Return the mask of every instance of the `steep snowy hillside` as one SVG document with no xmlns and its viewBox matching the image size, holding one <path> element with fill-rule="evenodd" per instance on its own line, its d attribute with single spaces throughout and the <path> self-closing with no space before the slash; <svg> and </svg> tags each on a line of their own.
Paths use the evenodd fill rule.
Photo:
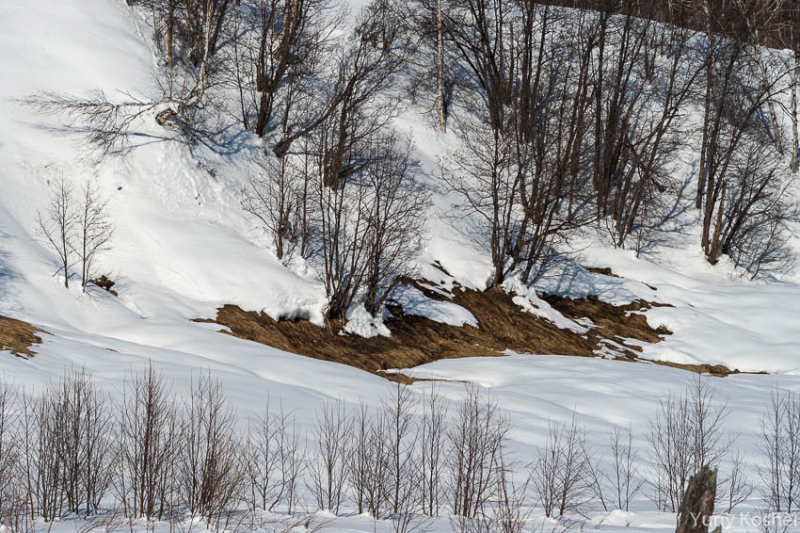
<svg viewBox="0 0 800 533">
<path fill-rule="evenodd" d="M 341 399 L 352 406 L 363 400 L 375 407 L 394 387 L 388 380 L 352 367 L 296 355 L 220 333 L 218 325 L 192 321 L 216 317 L 218 308 L 229 304 L 278 319 L 306 318 L 323 328 L 326 296 L 318 274 L 303 261 L 283 262 L 277 259 L 271 237 L 241 206 L 242 195 L 264 149 L 262 140 L 246 130 L 224 136 L 225 144 L 192 143 L 156 124 L 152 112 L 134 123 L 129 150 L 100 158 L 81 132 L 68 127 L 58 116 L 37 114 L 19 101 L 44 90 L 83 95 L 99 90 L 114 99 L 148 98 L 156 91 L 159 67 L 146 18 L 122 0 L 28 0 L 0 3 L 0 315 L 29 322 L 43 331 L 30 360 L 0 352 L 0 373 L 21 388 L 40 388 L 71 366 L 85 366 L 104 389 L 119 397 L 125 376 L 152 362 L 180 392 L 188 389 L 192 376 L 206 369 L 222 379 L 233 403 L 243 414 L 259 413 L 269 398 L 295 413 L 313 443 L 314 410 L 326 399 Z M 641 359 L 690 365 L 723 365 L 742 374 L 713 380 L 716 402 L 728 402 L 728 428 L 749 464 L 752 480 L 766 460 L 759 455 L 759 420 L 775 386 L 800 392 L 800 269 L 776 278 L 747 281 L 725 260 L 711 267 L 699 246 L 700 216 L 691 210 L 676 217 L 675 228 L 657 246 L 640 254 L 611 247 L 604 232 L 584 228 L 563 246 L 571 258 L 537 282 L 537 293 L 577 298 L 592 296 L 618 306 L 641 300 L 657 305 L 644 313 L 650 326 L 672 332 L 657 344 L 641 343 Z M 694 373 L 652 364 L 539 354 L 441 361 L 402 371 L 417 381 L 410 389 L 421 396 L 430 386 L 425 379 L 441 380 L 442 395 L 455 401 L 464 396 L 464 381 L 492 391 L 510 421 L 509 450 L 521 473 L 546 442 L 549 423 L 576 419 L 586 427 L 589 443 L 607 451 L 608 433 L 614 425 L 632 428 L 648 480 L 654 463 L 647 451 L 649 424 L 666 394 L 682 391 L 695 377 Z M 441 287 L 483 290 L 492 274 L 491 262 L 450 215 L 454 201 L 441 182 L 440 162 L 460 146 L 453 133 L 439 133 L 426 105 L 398 96 L 400 108 L 390 127 L 413 140 L 423 182 L 433 190 L 424 249 L 415 261 L 420 278 Z M 115 228 L 111 249 L 99 257 L 96 272 L 110 274 L 118 298 L 92 285 L 84 294 L 77 279 L 66 290 L 55 253 L 37 230 L 37 214 L 46 209 L 51 185 L 61 179 L 78 186 L 94 181 L 108 203 Z M 674 514 L 656 513 L 643 493 L 628 512 L 607 513 L 595 505 L 581 526 L 623 531 L 673 528 Z M 408 308 L 437 321 L 471 328 L 476 320 L 466 309 L 409 292 L 397 298 Z M 536 314 L 560 327 L 583 329 L 545 304 L 534 291 L 521 297 Z M 331 529 L 394 531 L 390 520 L 376 525 L 350 508 L 352 516 L 334 520 Z M 760 506 L 760 490 L 744 506 L 750 511 Z M 428 527 L 448 531 L 449 521 L 440 518 Z M 750 523 L 732 525 L 731 532 L 752 530 Z M 692 187 L 689 164 L 679 178 Z M 800 251 L 800 237 L 795 230 L 793 248 Z M 52 531 L 72 527 L 69 520 Z M 351 0 L 354 11 L 364 2 Z"/>
</svg>

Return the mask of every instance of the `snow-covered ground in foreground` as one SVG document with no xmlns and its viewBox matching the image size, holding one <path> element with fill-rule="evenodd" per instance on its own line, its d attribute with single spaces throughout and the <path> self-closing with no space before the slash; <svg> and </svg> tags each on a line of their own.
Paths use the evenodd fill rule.
<svg viewBox="0 0 800 533">
<path fill-rule="evenodd" d="M 675 530 L 675 515 L 665 513 L 612 511 L 607 513 L 595 514 L 579 522 L 565 523 L 533 515 L 525 523 L 526 530 L 536 533 L 562 533 L 593 530 L 608 533 L 623 533 L 671 532 Z M 375 521 L 366 515 L 355 515 L 334 517 L 329 513 L 319 513 L 313 518 L 312 527 L 322 527 L 316 530 L 297 527 L 294 532 L 321 531 L 327 533 L 395 533 L 390 520 Z M 715 516 L 710 522 L 711 529 L 721 526 L 725 532 L 735 533 L 761 531 L 764 518 L 760 515 L 748 513 L 732 516 Z M 142 523 L 107 529 L 101 528 L 104 533 L 151 531 L 155 533 L 168 533 L 176 530 L 187 533 L 208 533 L 216 530 L 208 530 L 198 521 L 187 521 L 177 524 L 146 525 Z M 284 516 L 265 514 L 240 526 L 245 530 L 253 529 L 249 524 L 256 522 L 263 525 L 261 530 L 279 533 L 287 522 Z M 415 525 L 416 531 L 428 533 L 452 533 L 452 526 L 447 518 L 438 518 Z M 67 520 L 54 524 L 39 524 L 53 533 L 73 533 L 84 523 L 76 520 Z M 773 526 L 787 524 L 779 529 L 785 533 L 798 530 L 791 517 L 771 517 Z M 102 516 L 100 520 L 108 519 Z"/>
<path fill-rule="evenodd" d="M 148 28 L 119 0 L 28 0 L 0 2 L 0 314 L 29 321 L 50 333 L 29 362 L 0 353 L 0 372 L 22 386 L 40 386 L 69 365 L 85 365 L 108 391 L 118 392 L 124 375 L 153 361 L 179 389 L 185 389 L 192 373 L 207 368 L 222 379 L 235 405 L 244 413 L 260 412 L 267 398 L 279 399 L 309 428 L 316 407 L 324 398 L 376 401 L 390 389 L 387 381 L 355 369 L 298 356 L 217 333 L 218 326 L 189 322 L 191 318 L 214 316 L 216 307 L 230 302 L 249 310 L 263 310 L 274 317 L 303 314 L 319 322 L 324 304 L 323 290 L 309 271 L 287 268 L 274 258 L 268 239 L 239 207 L 238 192 L 246 181 L 250 150 L 259 150 L 258 141 L 245 135 L 230 151 L 188 146 L 166 138 L 152 123 L 142 124 L 137 148 L 126 155 L 97 162 L 82 137 L 61 132 L 57 122 L 31 113 L 13 100 L 46 89 L 82 94 L 99 87 L 111 95 L 146 95 L 153 86 L 154 55 L 148 46 Z M 647 311 L 649 323 L 668 327 L 674 334 L 660 344 L 645 346 L 645 358 L 686 363 L 715 363 L 745 371 L 769 371 L 772 375 L 740 375 L 714 381 L 718 399 L 730 405 L 728 424 L 756 477 L 758 419 L 774 386 L 800 390 L 800 273 L 781 281 L 749 282 L 732 276 L 728 266 L 709 267 L 701 257 L 696 234 L 679 234 L 665 246 L 638 259 L 632 252 L 610 250 L 593 237 L 575 245 L 578 265 L 609 268 L 623 279 L 591 274 L 576 266 L 543 281 L 540 288 L 575 296 L 594 294 L 615 304 L 640 299 L 673 305 Z M 442 361 L 406 372 L 411 375 L 443 379 L 442 392 L 453 399 L 463 395 L 463 380 L 491 389 L 512 420 L 511 447 L 520 464 L 530 463 L 550 421 L 566 421 L 574 410 L 596 447 L 605 448 L 611 424 L 630 425 L 645 457 L 647 425 L 661 395 L 684 388 L 692 374 L 655 365 L 550 356 L 515 355 L 503 358 Z M 34 230 L 37 211 L 45 206 L 48 181 L 61 176 L 77 184 L 93 178 L 111 204 L 117 229 L 113 249 L 98 266 L 118 281 L 119 299 L 96 289 L 82 295 L 77 284 L 67 291 L 56 275 L 55 255 L 40 243 Z M 431 217 L 431 238 L 419 265 L 429 280 L 481 288 L 490 272 L 488 262 L 449 225 L 436 215 Z M 453 138 L 439 134 L 418 109 L 410 109 L 395 120 L 398 130 L 413 134 L 422 164 L 434 176 L 437 158 L 453 147 Z M 674 528 L 674 516 L 649 512 L 652 507 L 644 497 L 631 515 L 594 516 L 584 527 L 631 531 Z M 421 299 L 417 293 L 406 294 L 409 310 L 449 323 L 473 325 L 476 319 L 463 309 Z M 336 519 L 329 531 L 390 531 L 389 523 L 374 525 L 365 516 Z M 447 200 L 440 195 L 434 197 L 437 213 L 447 209 Z M 53 531 L 72 531 L 79 526 L 67 520 Z M 438 521 L 431 529 L 449 531 L 447 521 Z M 453 278 L 430 265 L 438 260 Z M 420 382 L 412 388 L 421 393 L 429 386 Z"/>
</svg>

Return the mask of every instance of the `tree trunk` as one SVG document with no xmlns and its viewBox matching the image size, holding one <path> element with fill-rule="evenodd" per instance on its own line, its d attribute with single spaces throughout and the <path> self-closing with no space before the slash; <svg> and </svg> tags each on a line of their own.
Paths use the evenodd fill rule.
<svg viewBox="0 0 800 533">
<path fill-rule="evenodd" d="M 717 469 L 712 470 L 709 466 L 703 466 L 700 471 L 691 478 L 679 509 L 676 533 L 708 533 L 709 520 L 713 513 L 717 487 Z"/>
<path fill-rule="evenodd" d="M 792 142 L 792 148 L 791 168 L 795 175 L 798 171 L 798 152 L 800 149 L 798 135 L 798 82 L 800 82 L 800 52 L 794 52 L 794 69 L 792 77 L 791 98 Z"/>
<path fill-rule="evenodd" d="M 783 145 L 782 133 L 779 125 L 775 107 L 774 99 L 768 95 L 767 99 L 768 109 L 770 117 L 770 123 L 775 145 L 779 153 L 783 155 L 784 152 Z M 762 49 L 757 47 L 757 58 L 761 72 L 763 89 L 769 95 L 770 89 L 767 69 L 764 61 Z"/>
<path fill-rule="evenodd" d="M 438 125 L 441 132 L 447 133 L 447 105 L 445 92 L 444 73 L 444 43 L 443 32 L 442 9 L 441 0 L 437 0 L 437 70 L 437 85 L 438 107 Z"/>
</svg>

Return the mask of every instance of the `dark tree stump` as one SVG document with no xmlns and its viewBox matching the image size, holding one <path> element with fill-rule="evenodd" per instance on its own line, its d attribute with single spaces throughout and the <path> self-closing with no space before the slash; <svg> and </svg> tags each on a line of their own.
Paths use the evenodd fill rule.
<svg viewBox="0 0 800 533">
<path fill-rule="evenodd" d="M 691 478 L 679 510 L 676 533 L 708 533 L 708 525 L 713 514 L 717 487 L 717 469 L 712 470 L 709 466 L 705 466 Z"/>
</svg>

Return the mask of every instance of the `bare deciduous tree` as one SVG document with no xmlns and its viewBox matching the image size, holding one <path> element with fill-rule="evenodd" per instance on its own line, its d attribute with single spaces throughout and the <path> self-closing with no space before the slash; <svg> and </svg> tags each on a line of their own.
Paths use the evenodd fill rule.
<svg viewBox="0 0 800 533">
<path fill-rule="evenodd" d="M 717 493 L 724 497 L 724 503 L 727 513 L 731 513 L 734 508 L 748 500 L 753 493 L 754 489 L 747 474 L 747 466 L 738 449 L 732 455 L 729 473 L 727 479 L 724 479 L 725 487 Z"/>
<path fill-rule="evenodd" d="M 250 420 L 247 442 L 245 452 L 245 464 L 247 476 L 248 502 L 252 510 L 272 511 L 281 500 L 283 495 L 283 486 L 280 468 L 282 438 L 279 433 L 280 427 L 276 416 L 270 414 L 270 405 L 268 400 L 263 416 Z"/>
<path fill-rule="evenodd" d="M 56 180 L 50 193 L 49 204 L 45 213 L 39 212 L 37 221 L 40 234 L 50 247 L 57 253 L 60 263 L 60 269 L 63 273 L 65 288 L 69 288 L 69 270 L 73 262 L 72 257 L 74 237 L 76 226 L 74 195 L 71 185 L 62 177 Z"/>
<path fill-rule="evenodd" d="M 796 510 L 800 483 L 797 472 L 800 465 L 800 399 L 791 392 L 775 389 L 767 405 L 767 411 L 761 422 L 761 452 L 766 460 L 766 465 L 759 469 L 759 476 L 762 482 L 764 495 L 768 509 L 772 512 L 791 513 Z"/>
<path fill-rule="evenodd" d="M 644 479 L 640 477 L 637 465 L 638 457 L 638 452 L 633 446 L 633 435 L 630 427 L 623 429 L 615 426 L 610 434 L 611 450 L 613 461 L 613 469 L 609 478 L 615 497 L 617 508 L 624 511 L 628 511 L 631 503 L 640 492 L 644 484 Z"/>
<path fill-rule="evenodd" d="M 182 434 L 178 419 L 178 406 L 163 376 L 150 364 L 141 374 L 128 376 L 125 381 L 121 403 L 118 407 L 116 424 L 119 432 L 117 440 L 117 470 L 114 480 L 114 487 L 126 516 L 131 519 L 143 517 L 149 520 L 162 518 L 176 507 L 174 490 L 175 464 L 180 451 Z"/>
<path fill-rule="evenodd" d="M 13 523 L 19 511 L 19 504 L 21 499 L 20 488 L 17 481 L 18 463 L 20 451 L 18 447 L 16 431 L 18 418 L 16 396 L 11 386 L 5 379 L 0 378 L 0 523 L 14 530 Z"/>
<path fill-rule="evenodd" d="M 447 424 L 448 402 L 440 396 L 438 387 L 434 381 L 424 399 L 422 419 L 419 426 L 417 440 L 420 445 L 419 463 L 422 495 L 422 512 L 431 517 L 439 516 L 443 496 L 443 470 L 445 462 L 445 439 L 448 429 Z"/>
<path fill-rule="evenodd" d="M 101 502 L 111 483 L 112 453 L 112 413 L 109 408 L 110 402 L 106 394 L 97 388 L 86 369 L 68 370 L 58 383 L 52 386 L 48 394 L 58 398 L 63 406 L 62 419 L 64 433 L 62 451 L 65 503 L 68 511 L 77 514 L 84 513 L 88 515 L 97 513 Z"/>
<path fill-rule="evenodd" d="M 85 292 L 87 285 L 94 275 L 93 267 L 97 256 L 108 249 L 114 230 L 111 220 L 107 202 L 100 199 L 97 187 L 92 182 L 87 182 L 82 192 L 77 219 L 77 229 L 78 233 L 77 246 L 77 254 L 82 264 L 82 285 Z"/>
<path fill-rule="evenodd" d="M 714 390 L 706 377 L 698 376 L 682 395 L 670 394 L 660 400 L 658 411 L 652 419 L 649 437 L 651 456 L 655 471 L 654 481 L 650 482 L 654 490 L 651 498 L 661 510 L 675 511 L 679 508 L 689 477 L 705 465 L 717 466 L 730 448 L 732 439 L 722 426 L 728 414 L 727 404 L 718 402 L 714 396 Z"/>
<path fill-rule="evenodd" d="M 226 513 L 238 500 L 244 477 L 240 456 L 240 444 L 235 430 L 236 416 L 225 395 L 220 382 L 211 377 L 210 371 L 193 380 L 192 387 L 184 407 L 185 418 L 182 436 L 185 442 L 177 462 L 178 496 L 182 505 L 192 516 L 204 519 L 209 526 L 219 528 L 226 525 Z"/>
<path fill-rule="evenodd" d="M 308 487 L 315 499 L 319 509 L 330 511 L 337 515 L 344 497 L 344 487 L 347 476 L 347 454 L 350 447 L 352 424 L 348 419 L 344 403 L 340 400 L 323 403 L 317 410 L 314 434 L 315 440 L 315 448 L 309 459 L 308 469 L 310 480 Z"/>
<path fill-rule="evenodd" d="M 547 517 L 560 516 L 579 511 L 580 507 L 592 498 L 591 494 L 594 487 L 589 465 L 589 459 L 586 453 L 587 449 L 585 431 L 577 422 L 575 412 L 569 425 L 550 422 L 549 430 L 545 447 L 539 450 L 539 455 L 532 468 L 531 481 L 539 504 L 543 509 Z"/>
<path fill-rule="evenodd" d="M 499 469 L 498 469 L 509 428 L 508 420 L 498 407 L 495 398 L 475 388 L 468 388 L 466 398 L 460 402 L 455 411 L 455 420 L 449 428 L 447 435 L 448 454 L 446 468 L 447 497 L 453 514 L 467 518 L 473 518 L 483 513 L 497 489 Z"/>
</svg>

